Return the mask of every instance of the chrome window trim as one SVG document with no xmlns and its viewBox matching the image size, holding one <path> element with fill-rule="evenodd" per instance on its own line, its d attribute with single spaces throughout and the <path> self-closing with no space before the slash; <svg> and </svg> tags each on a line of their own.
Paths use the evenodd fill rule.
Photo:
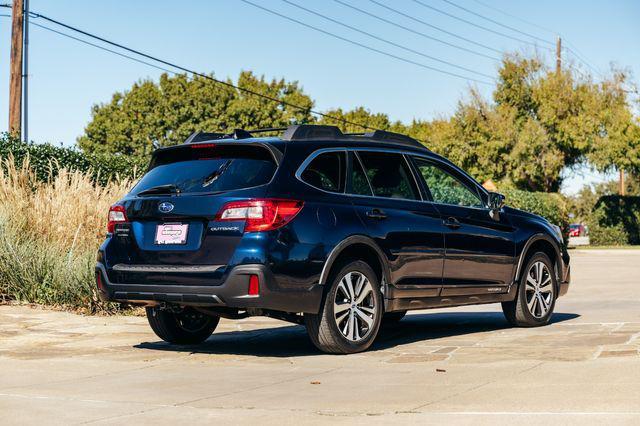
<svg viewBox="0 0 640 426">
<path fill-rule="evenodd" d="M 365 147 L 332 147 L 328 148 L 321 148 L 311 153 L 301 164 L 295 172 L 296 179 L 308 186 L 319 191 L 329 194 L 336 195 L 346 195 L 351 197 L 370 198 L 382 200 L 392 200 L 418 202 L 433 203 L 429 200 L 425 200 L 419 186 L 416 181 L 416 177 L 413 170 L 408 162 L 407 155 L 420 155 L 413 152 L 399 149 L 387 148 Z M 358 151 L 391 153 L 401 155 L 413 178 L 416 189 L 420 198 L 415 199 L 397 198 L 382 197 L 374 195 L 370 182 L 368 182 L 373 195 L 364 195 L 354 194 L 346 192 L 346 184 L 343 192 L 333 192 L 318 188 L 304 181 L 301 176 L 308 165 L 318 156 L 327 152 L 335 152 L 337 151 L 344 151 L 346 156 L 349 152 L 353 152 L 364 170 L 366 170 L 357 153 Z M 365 177 L 369 180 L 365 171 Z M 425 156 L 424 158 L 430 159 L 430 157 Z"/>
<path fill-rule="evenodd" d="M 353 194 L 346 192 L 346 184 L 343 192 L 332 192 L 321 189 L 311 185 L 301 179 L 301 175 L 304 170 L 312 160 L 319 155 L 326 152 L 342 151 L 346 153 L 351 152 L 355 153 L 359 151 L 380 152 L 393 153 L 403 155 L 408 162 L 408 157 L 415 157 L 436 163 L 440 165 L 451 166 L 447 163 L 431 156 L 416 152 L 406 150 L 391 148 L 363 147 L 331 147 L 329 148 L 322 148 L 312 152 L 301 164 L 296 171 L 295 176 L 299 181 L 312 188 L 325 193 L 335 195 L 346 195 L 352 197 L 370 198 L 384 200 L 388 200 L 392 198 Z M 480 207 L 461 206 L 452 204 L 439 203 L 434 201 L 425 199 L 418 186 L 421 199 L 415 199 L 393 198 L 393 200 L 427 203 L 435 205 L 451 206 L 484 211 L 489 211 L 488 206 Z M 452 166 L 469 180 L 471 184 L 482 194 L 488 197 L 488 192 L 471 177 L 467 173 L 455 166 Z M 411 173 L 414 174 L 414 180 L 417 179 L 411 167 L 410 168 Z"/>
<path fill-rule="evenodd" d="M 348 150 L 353 152 L 364 172 L 372 194 L 371 196 L 357 194 L 347 193 L 347 195 L 355 197 L 373 198 L 383 200 L 392 200 L 416 202 L 420 202 L 424 201 L 419 186 L 416 185 L 416 189 L 420 198 L 409 199 L 403 198 L 395 198 L 376 196 L 369 178 L 366 173 L 366 169 L 360 157 L 357 152 L 359 151 L 364 152 L 380 152 L 400 155 L 404 159 L 405 163 L 415 182 L 415 176 L 411 167 L 406 161 L 405 151 L 382 148 L 364 148 L 356 147 L 354 148 L 348 148 Z"/>
<path fill-rule="evenodd" d="M 308 186 L 314 189 L 328 194 L 337 195 L 351 195 L 346 193 L 347 182 L 347 178 L 346 174 L 347 170 L 348 152 L 347 148 L 324 148 L 315 151 L 308 156 L 301 164 L 296 171 L 295 174 L 296 179 Z M 328 191 L 326 190 L 312 185 L 303 180 L 301 175 L 311 162 L 317 157 L 328 152 L 345 152 L 345 183 L 343 191 L 341 192 Z"/>
</svg>

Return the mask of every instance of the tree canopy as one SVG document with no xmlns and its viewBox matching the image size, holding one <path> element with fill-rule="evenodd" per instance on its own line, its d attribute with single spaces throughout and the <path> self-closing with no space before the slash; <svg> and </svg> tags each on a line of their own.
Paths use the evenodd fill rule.
<svg viewBox="0 0 640 426">
<path fill-rule="evenodd" d="M 155 141 L 162 147 L 182 143 L 193 131 L 217 131 L 238 128 L 277 127 L 311 120 L 308 110 L 314 106 L 311 98 L 303 93 L 297 83 L 278 80 L 266 81 L 264 77 L 258 78 L 250 72 L 241 72 L 236 86 L 267 95 L 285 102 L 301 106 L 307 110 L 294 108 L 214 83 L 202 77 L 189 78 L 182 74 L 171 76 L 163 74 L 157 83 L 147 79 L 136 83 L 125 93 L 116 92 L 109 103 L 95 105 L 92 110 L 92 118 L 85 130 L 85 134 L 78 139 L 78 144 L 83 150 L 96 153 L 118 153 L 128 155 L 144 155 L 150 152 Z"/>
<path fill-rule="evenodd" d="M 481 180 L 491 179 L 508 183 L 518 188 L 539 191 L 558 191 L 562 180 L 561 170 L 587 162 L 601 172 L 621 167 L 630 170 L 640 170 L 640 137 L 638 125 L 633 116 L 623 87 L 627 77 L 618 72 L 609 80 L 594 84 L 588 77 L 579 77 L 575 70 L 568 68 L 560 73 L 550 70 L 537 58 L 525 58 L 515 55 L 504 58 L 492 102 L 482 99 L 476 91 L 471 89 L 468 100 L 460 101 L 453 116 L 428 136 L 435 150 L 453 159 Z"/>
<path fill-rule="evenodd" d="M 640 124 L 632 112 L 625 87 L 630 78 L 625 73 L 617 71 L 609 78 L 597 83 L 570 66 L 558 73 L 550 68 L 538 57 L 516 55 L 505 55 L 498 71 L 497 83 L 491 99 L 484 99 L 474 87 L 459 102 L 451 117 L 405 123 L 391 120 L 386 113 L 374 113 L 362 106 L 346 111 L 339 108 L 324 111 L 327 115 L 369 127 L 405 133 L 426 143 L 430 149 L 447 157 L 481 181 L 491 179 L 499 184 L 525 190 L 555 192 L 561 187 L 563 170 L 587 163 L 601 171 L 622 168 L 637 174 L 640 170 Z M 249 72 L 242 72 L 236 85 L 303 107 L 297 109 L 222 86 L 200 77 L 162 75 L 157 83 L 150 80 L 139 81 L 127 92 L 114 94 L 110 102 L 93 106 L 92 118 L 78 142 L 83 150 L 95 153 L 117 153 L 129 155 L 144 155 L 149 153 L 155 140 L 162 146 L 180 143 L 196 130 L 215 131 L 240 128 L 278 127 L 296 123 L 317 123 L 338 125 L 343 131 L 360 132 L 363 128 L 326 117 L 316 118 L 309 113 L 314 103 L 296 82 L 277 80 L 268 81 Z"/>
</svg>

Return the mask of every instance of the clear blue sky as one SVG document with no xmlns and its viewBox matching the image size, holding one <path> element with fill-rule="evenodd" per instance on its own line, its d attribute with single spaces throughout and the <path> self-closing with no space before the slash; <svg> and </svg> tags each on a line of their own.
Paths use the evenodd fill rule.
<svg viewBox="0 0 640 426">
<path fill-rule="evenodd" d="M 299 81 L 321 110 L 333 107 L 349 108 L 363 104 L 373 111 L 388 113 L 392 119 L 408 121 L 414 118 L 427 119 L 450 114 L 469 86 L 469 82 L 374 53 L 284 20 L 236 0 L 198 1 L 129 1 L 31 0 L 31 10 L 203 72 L 213 72 L 219 77 L 236 77 L 241 70 L 250 70 L 266 76 Z M 158 77 L 160 71 L 81 44 L 32 26 L 30 44 L 30 140 L 71 145 L 82 134 L 93 104 L 108 101 L 114 92 L 126 90 L 135 80 Z M 556 38 L 553 33 L 520 21 L 518 17 L 557 32 L 595 67 L 606 73 L 612 62 L 640 74 L 640 1 L 547 0 L 525 1 L 488 0 L 450 0 L 457 4 L 505 24 L 550 41 Z M 290 0 L 407 47 L 485 74 L 495 75 L 497 62 L 443 45 L 378 21 L 329 0 L 318 1 Z M 410 0 L 379 0 L 407 14 L 472 40 L 503 51 L 533 52 L 535 47 L 488 32 L 425 8 Z M 251 0 L 271 9 L 354 40 L 424 64 L 466 74 L 470 74 L 388 45 L 326 21 L 277 0 Z M 7 129 L 8 105 L 10 18 L 0 17 L 0 132 Z M 491 55 L 496 53 L 449 36 L 383 9 L 367 0 L 342 0 L 356 6 L 434 37 Z M 422 2 L 491 29 L 531 41 L 532 39 L 481 19 L 440 0 L 422 0 Z M 570 174 L 564 189 L 572 193 L 585 183 L 603 178 L 586 170 Z M 479 85 L 480 91 L 489 97 L 493 86 Z M 551 63 L 553 53 L 539 49 Z M 0 9 L 0 14 L 8 14 L 10 9 Z"/>
</svg>

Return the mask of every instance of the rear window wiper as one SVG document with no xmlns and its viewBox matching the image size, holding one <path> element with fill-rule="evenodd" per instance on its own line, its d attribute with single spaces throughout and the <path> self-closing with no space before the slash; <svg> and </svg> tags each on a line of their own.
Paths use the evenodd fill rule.
<svg viewBox="0 0 640 426">
<path fill-rule="evenodd" d="M 204 178 L 202 186 L 204 188 L 214 183 L 229 167 L 232 164 L 233 160 L 227 160 L 226 162 L 221 165 L 218 169 L 206 177 Z"/>
<path fill-rule="evenodd" d="M 153 195 L 160 194 L 180 194 L 180 189 L 174 184 L 167 184 L 163 185 L 160 185 L 149 188 L 139 192 L 137 196 Z"/>
</svg>

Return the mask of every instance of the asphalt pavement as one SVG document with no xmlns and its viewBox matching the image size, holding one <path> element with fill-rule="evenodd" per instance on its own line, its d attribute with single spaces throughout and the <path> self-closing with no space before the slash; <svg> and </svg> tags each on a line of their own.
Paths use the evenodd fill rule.
<svg viewBox="0 0 640 426">
<path fill-rule="evenodd" d="M 385 327 L 370 351 L 348 356 L 322 355 L 310 344 L 303 327 L 264 318 L 253 318 L 237 321 L 223 320 L 210 340 L 197 347 L 172 347 L 162 342 L 152 333 L 144 317 L 124 316 L 109 317 L 89 316 L 22 306 L 0 306 L 0 424 L 215 424 L 391 424 L 445 423 L 450 424 L 640 424 L 640 250 L 572 250 L 572 285 L 567 295 L 558 301 L 552 325 L 530 329 L 509 328 L 497 304 L 413 312 L 396 326 Z"/>
</svg>

